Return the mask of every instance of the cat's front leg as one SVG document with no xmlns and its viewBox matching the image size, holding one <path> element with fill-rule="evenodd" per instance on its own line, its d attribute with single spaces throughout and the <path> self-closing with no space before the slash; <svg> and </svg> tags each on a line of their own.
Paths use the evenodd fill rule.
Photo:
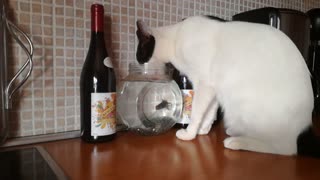
<svg viewBox="0 0 320 180">
<path fill-rule="evenodd" d="M 213 97 L 212 101 L 209 106 L 206 113 L 205 114 L 203 121 L 198 132 L 198 135 L 204 135 L 208 134 L 211 129 L 213 123 L 217 118 L 217 113 L 219 105 L 215 97 L 214 99 Z"/>
<path fill-rule="evenodd" d="M 199 83 L 195 84 L 194 82 L 194 92 L 195 92 L 193 100 L 192 107 L 191 121 L 187 129 L 181 129 L 177 131 L 176 135 L 179 139 L 186 140 L 191 140 L 195 138 L 199 131 L 200 127 L 202 124 L 204 120 L 206 113 L 208 110 L 210 104 L 215 97 L 215 93 L 213 88 L 209 86 L 207 86 L 203 83 Z"/>
</svg>

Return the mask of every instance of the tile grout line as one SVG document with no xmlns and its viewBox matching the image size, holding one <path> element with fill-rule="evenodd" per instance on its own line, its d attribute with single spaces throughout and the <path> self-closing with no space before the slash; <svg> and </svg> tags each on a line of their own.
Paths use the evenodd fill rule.
<svg viewBox="0 0 320 180">
<path fill-rule="evenodd" d="M 54 105 L 53 109 L 54 113 L 54 132 L 58 131 L 57 130 L 57 112 L 57 90 L 56 88 L 57 84 L 55 76 L 56 76 L 56 48 L 53 48 L 53 56 L 52 54 L 53 62 L 53 86 L 54 84 L 53 93 L 53 97 L 54 97 L 53 101 Z M 52 13 L 53 13 L 52 20 L 53 25 L 52 27 L 53 33 L 52 31 L 53 37 L 53 47 L 56 47 L 56 12 L 56 0 L 53 0 Z"/>
<path fill-rule="evenodd" d="M 35 103 L 33 99 L 34 99 L 35 95 L 34 87 L 34 83 L 31 83 L 31 92 L 33 92 L 31 96 L 32 102 L 32 122 L 31 120 L 32 124 L 32 133 L 33 135 L 37 134 L 35 132 L 34 111 L 35 108 L 33 107 L 35 107 L 34 104 Z M 32 28 L 29 29 L 31 29 L 30 33 L 32 34 L 33 28 L 33 26 L 31 26 L 31 22 L 30 25 L 28 25 Z M 31 2 L 31 11 L 33 15 L 33 7 Z M 31 21 L 32 23 L 33 21 L 33 17 L 31 14 Z M 34 75 L 32 72 L 31 77 L 32 78 L 34 79 Z M 31 40 L 35 41 L 34 40 L 34 38 L 33 40 L 32 35 L 30 35 Z M 40 6 L 41 8 L 41 5 Z M 34 54 L 35 56 L 35 53 Z"/>
<path fill-rule="evenodd" d="M 73 119 L 73 130 L 76 130 L 77 128 L 77 114 L 76 116 L 77 108 L 77 104 L 76 106 L 77 98 L 77 85 L 78 85 L 76 73 L 76 63 L 77 59 L 76 54 L 78 48 L 74 48 L 73 51 L 73 66 L 74 64 L 73 71 L 73 88 L 74 96 L 73 101 L 74 105 L 73 106 L 74 110 Z M 76 42 L 77 36 L 76 31 L 77 33 L 77 25 L 76 27 L 77 22 L 78 18 L 77 20 L 76 13 L 77 9 L 78 8 L 73 8 L 73 16 L 75 20 L 74 23 L 74 34 L 73 43 L 73 47 L 76 47 Z M 73 6 L 75 7 L 76 3 L 76 0 L 73 0 Z"/>
<path fill-rule="evenodd" d="M 45 87 L 46 82 L 45 69 L 46 68 L 45 57 L 46 57 L 45 50 L 46 49 L 44 37 L 40 38 L 42 39 L 42 48 L 43 46 L 44 50 L 42 50 L 43 63 L 44 64 L 42 68 L 42 71 L 44 75 L 44 78 L 42 78 L 43 83 L 43 87 Z M 44 36 L 45 32 L 44 34 L 44 26 L 45 28 L 44 23 L 45 25 L 44 20 L 43 12 L 44 12 L 43 0 L 41 0 L 41 7 L 42 5 L 41 12 L 41 17 L 42 35 Z M 44 133 L 46 129 L 45 125 L 44 110 L 44 106 L 43 108 L 42 118 L 43 124 L 43 131 Z M 42 93 L 43 97 L 42 99 L 43 105 L 45 104 L 44 92 Z"/>
<path fill-rule="evenodd" d="M 169 8 L 170 6 L 169 11 L 169 21 L 171 26 L 172 24 L 172 0 L 170 0 L 170 3 Z"/>
<path fill-rule="evenodd" d="M 196 12 L 196 3 L 197 5 L 196 0 L 193 0 L 193 16 L 195 16 Z M 191 15 L 189 10 L 191 9 L 191 3 L 189 3 L 188 6 L 188 16 L 190 16 Z"/>
<path fill-rule="evenodd" d="M 156 25 L 157 23 L 156 27 L 160 26 L 159 25 L 159 0 L 156 0 L 157 9 L 157 13 L 156 11 L 157 14 Z"/>
<path fill-rule="evenodd" d="M 120 1 L 118 5 L 118 8 L 119 6 L 119 11 L 118 13 L 120 14 L 114 13 L 117 14 L 119 17 L 119 23 L 118 21 L 119 25 L 118 23 L 119 30 L 118 34 L 119 36 L 119 48 L 121 48 L 116 51 L 119 53 L 119 66 L 120 64 L 121 63 L 123 59 L 122 60 L 121 47 L 123 46 L 122 31 L 122 22 L 121 13 L 122 15 L 121 9 L 122 1 Z M 115 0 L 112 0 L 112 4 L 116 4 L 114 5 L 117 6 L 117 4 L 114 3 Z M 113 12 L 111 12 L 111 15 L 113 15 Z"/>
<path fill-rule="evenodd" d="M 65 124 L 64 127 L 64 131 L 67 131 L 67 112 L 66 101 L 67 93 L 66 78 L 63 79 L 64 89 L 64 110 L 63 108 L 64 114 L 64 120 Z M 66 23 L 67 19 L 66 12 L 66 1 L 68 0 L 64 0 L 63 12 L 64 12 L 63 18 L 64 36 L 63 35 L 64 41 L 67 37 L 67 28 Z M 66 54 L 66 47 L 64 42 L 63 45 L 63 57 L 64 66 L 63 70 L 64 76 L 63 74 L 64 78 L 66 76 L 66 72 L 67 66 L 66 67 L 67 61 Z"/>
<path fill-rule="evenodd" d="M 204 6 L 205 10 L 204 8 L 204 14 L 207 15 L 208 14 L 207 9 L 207 0 L 205 0 L 204 2 Z"/>
<path fill-rule="evenodd" d="M 134 13 L 135 11 L 134 19 L 136 23 L 137 21 L 137 0 L 133 0 L 135 1 Z M 137 38 L 135 35 L 134 38 L 135 36 L 134 41 L 134 49 L 135 47 L 134 52 L 137 48 Z"/>
<path fill-rule="evenodd" d="M 166 24 L 165 15 L 166 5 L 164 1 L 163 6 L 163 13 L 162 14 L 163 26 L 168 25 Z"/>
<path fill-rule="evenodd" d="M 18 115 L 18 119 L 20 120 L 17 120 L 17 124 L 19 124 L 19 128 L 21 129 L 17 130 L 21 132 L 17 133 L 21 136 L 24 136 L 24 132 L 21 120 L 22 114 L 22 112 L 17 110 L 16 114 Z M 17 2 L 18 9 L 17 16 L 19 16 L 20 15 L 22 10 L 21 9 L 21 4 Z M 21 50 L 22 49 L 18 48 L 20 46 L 17 46 L 17 48 L 18 52 L 17 52 L 21 58 L 22 55 Z M 21 63 L 20 62 L 19 58 L 18 57 L 16 61 L 18 65 L 19 67 Z M 16 68 L 15 66 L 17 65 L 13 64 L 12 67 L 13 65 L 12 69 L 15 70 Z M 19 18 L 17 18 L 18 23 L 17 21 L 18 24 L 19 22 Z M 31 22 L 31 15 L 29 19 Z M 14 41 L 13 44 L 16 44 Z M 30 8 L 31 10 L 31 6 L 30 4 Z"/>
<path fill-rule="evenodd" d="M 129 1 L 127 1 L 126 4 L 127 12 L 126 17 L 127 15 L 126 19 L 127 17 L 127 25 L 126 23 L 127 29 L 127 35 L 126 33 L 127 39 L 127 51 L 126 64 L 126 68 L 130 67 L 128 65 L 128 63 L 130 59 L 130 50 L 131 52 L 130 46 L 131 42 L 130 44 L 130 10 Z M 118 67 L 120 70 L 120 65 Z"/>
<path fill-rule="evenodd" d="M 175 19 L 176 23 L 181 21 L 179 20 L 178 16 L 179 18 L 178 13 L 178 1 L 176 1 L 176 13 L 175 11 L 176 21 Z"/>
<path fill-rule="evenodd" d="M 185 18 L 184 11 L 184 6 L 185 0 L 182 0 L 182 8 L 181 8 L 182 10 L 181 14 L 182 18 Z"/>
</svg>

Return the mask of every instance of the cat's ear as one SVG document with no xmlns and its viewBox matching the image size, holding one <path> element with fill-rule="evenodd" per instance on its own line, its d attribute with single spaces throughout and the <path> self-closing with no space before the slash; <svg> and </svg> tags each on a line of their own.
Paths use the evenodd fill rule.
<svg viewBox="0 0 320 180">
<path fill-rule="evenodd" d="M 139 40 L 144 40 L 142 39 L 149 38 L 151 35 L 151 30 L 145 22 L 141 20 L 138 20 L 137 23 L 137 36 Z"/>
<path fill-rule="evenodd" d="M 140 20 L 138 20 L 137 23 L 137 32 L 136 32 L 139 42 L 137 51 L 136 55 L 137 61 L 141 64 L 145 63 L 149 61 L 153 54 L 154 49 L 155 45 L 155 39 L 151 32 L 150 28 L 144 22 Z"/>
</svg>

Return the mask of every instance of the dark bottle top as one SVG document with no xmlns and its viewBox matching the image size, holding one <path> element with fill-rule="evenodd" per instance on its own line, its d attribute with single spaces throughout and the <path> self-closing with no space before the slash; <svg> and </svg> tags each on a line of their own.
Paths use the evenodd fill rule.
<svg viewBox="0 0 320 180">
<path fill-rule="evenodd" d="M 176 82 L 181 90 L 181 92 L 183 96 L 183 110 L 181 120 L 180 122 L 176 123 L 175 128 L 186 128 L 188 125 L 190 121 L 191 116 L 192 104 L 193 94 L 194 94 L 191 82 L 188 80 L 187 76 L 181 73 L 176 69 L 174 69 L 173 74 L 173 78 Z"/>
<path fill-rule="evenodd" d="M 174 69 L 172 76 L 175 81 L 178 85 L 181 90 L 192 90 L 193 88 L 191 83 L 187 77 L 187 76 L 181 73 L 176 69 Z"/>
<path fill-rule="evenodd" d="M 102 5 L 98 4 L 93 4 L 91 7 L 91 37 L 89 49 L 82 70 L 80 80 L 80 97 L 81 129 L 81 139 L 87 142 L 100 142 L 113 140 L 116 134 L 116 92 L 116 85 L 115 74 L 107 52 L 104 40 L 103 23 L 104 9 Z"/>
</svg>

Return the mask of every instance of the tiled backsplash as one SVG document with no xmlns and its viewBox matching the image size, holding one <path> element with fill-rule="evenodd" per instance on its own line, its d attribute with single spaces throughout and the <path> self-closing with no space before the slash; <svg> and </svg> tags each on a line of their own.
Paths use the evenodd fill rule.
<svg viewBox="0 0 320 180">
<path fill-rule="evenodd" d="M 305 11 L 315 7 L 320 7 L 320 0 L 268 0 L 102 0 L 98 1 L 86 0 L 9 0 L 9 14 L 11 19 L 32 38 L 35 47 L 34 60 L 34 71 L 20 92 L 14 98 L 14 106 L 10 113 L 10 137 L 35 135 L 76 130 L 80 129 L 79 100 L 79 79 L 81 70 L 87 51 L 90 39 L 90 5 L 95 2 L 102 3 L 105 7 L 105 30 L 108 49 L 116 65 L 118 77 L 127 74 L 128 64 L 135 60 L 135 47 L 136 43 L 135 32 L 135 23 L 137 19 L 143 19 L 153 26 L 159 26 L 171 24 L 179 21 L 185 17 L 204 14 L 213 15 L 230 20 L 232 15 L 248 10 L 267 6 L 289 8 Z M 12 73 L 23 63 L 26 57 L 16 43 L 10 43 L 10 69 Z"/>
</svg>

